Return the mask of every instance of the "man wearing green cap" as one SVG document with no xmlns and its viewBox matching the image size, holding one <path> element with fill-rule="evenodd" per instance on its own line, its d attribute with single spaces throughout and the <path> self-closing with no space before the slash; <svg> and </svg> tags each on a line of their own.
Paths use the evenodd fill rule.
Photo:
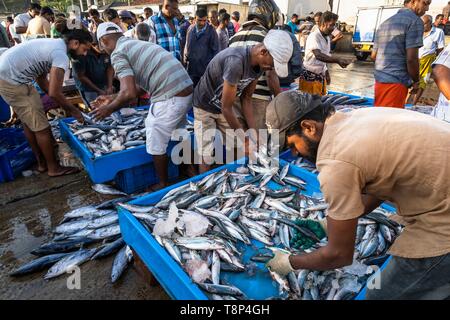
<svg viewBox="0 0 450 320">
<path fill-rule="evenodd" d="M 332 106 L 321 103 L 319 97 L 296 92 L 285 92 L 276 97 L 267 108 L 267 124 L 270 130 L 280 130 L 280 135 L 295 154 L 299 154 L 317 165 L 321 190 L 328 205 L 327 220 L 328 244 L 310 254 L 292 255 L 275 249 L 275 257 L 268 262 L 268 267 L 284 276 L 295 269 L 320 270 L 330 270 L 352 264 L 358 218 L 373 211 L 384 201 L 389 201 L 396 205 L 398 216 L 405 227 L 402 233 L 395 241 L 389 252 L 393 257 L 389 264 L 381 273 L 381 288 L 367 291 L 366 299 L 447 299 L 450 295 L 450 178 L 450 127 L 447 123 L 419 113 L 394 108 L 371 108 L 355 110 L 348 113 L 335 112 Z"/>
</svg>

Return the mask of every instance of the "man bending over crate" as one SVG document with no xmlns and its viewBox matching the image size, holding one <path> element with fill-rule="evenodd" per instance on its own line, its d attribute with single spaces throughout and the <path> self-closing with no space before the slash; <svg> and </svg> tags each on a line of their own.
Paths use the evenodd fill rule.
<svg viewBox="0 0 450 320">
<path fill-rule="evenodd" d="M 67 100 L 62 91 L 64 76 L 69 67 L 69 55 L 85 55 L 92 42 L 92 38 L 89 32 L 81 29 L 69 29 L 64 22 L 59 28 L 63 39 L 37 39 L 23 43 L 7 50 L 0 55 L 0 94 L 3 98 L 12 108 L 22 123 L 26 137 L 38 162 L 37 170 L 42 173 L 46 172 L 50 177 L 54 177 L 76 173 L 79 169 L 72 167 L 62 167 L 57 160 L 54 150 L 54 139 L 39 94 L 33 85 L 34 81 L 38 83 L 41 89 L 60 105 L 64 108 L 68 115 L 72 115 L 79 121 L 83 121 L 80 111 Z"/>
<path fill-rule="evenodd" d="M 99 96 L 91 105 L 96 109 L 92 112 L 96 119 L 102 119 L 108 116 L 140 95 L 141 89 L 151 95 L 151 106 L 145 123 L 147 134 L 146 142 L 147 152 L 153 156 L 155 168 L 160 182 L 154 189 L 158 189 L 168 185 L 168 163 L 167 148 L 172 134 L 179 126 L 183 124 L 187 113 L 192 106 L 193 85 L 189 76 L 181 64 L 172 54 L 155 44 L 128 38 L 123 35 L 122 30 L 113 23 L 107 22 L 99 25 L 97 31 L 98 42 L 111 57 L 111 62 L 116 74 L 120 81 L 120 93 L 113 95 Z"/>
</svg>

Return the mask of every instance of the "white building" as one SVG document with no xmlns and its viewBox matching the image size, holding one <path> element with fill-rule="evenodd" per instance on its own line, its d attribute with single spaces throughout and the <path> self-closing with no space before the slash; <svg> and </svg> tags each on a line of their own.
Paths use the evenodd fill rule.
<svg viewBox="0 0 450 320">
<path fill-rule="evenodd" d="M 345 22 L 350 25 L 354 25 L 356 20 L 356 16 L 359 8 L 392 5 L 403 5 L 404 0 L 333 0 L 333 12 L 338 13 L 340 22 Z M 446 6 L 449 0 L 433 0 L 430 6 L 430 10 L 426 13 L 433 16 L 433 18 L 438 14 L 442 13 L 442 9 Z"/>
</svg>

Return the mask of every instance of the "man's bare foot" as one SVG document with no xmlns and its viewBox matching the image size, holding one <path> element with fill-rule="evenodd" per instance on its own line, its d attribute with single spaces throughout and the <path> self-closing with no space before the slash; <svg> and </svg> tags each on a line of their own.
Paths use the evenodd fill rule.
<svg viewBox="0 0 450 320">
<path fill-rule="evenodd" d="M 80 169 L 79 169 L 75 167 L 63 167 L 61 166 L 56 172 L 52 172 L 48 171 L 49 178 L 50 177 L 57 177 L 61 176 L 74 174 L 80 172 Z"/>
</svg>

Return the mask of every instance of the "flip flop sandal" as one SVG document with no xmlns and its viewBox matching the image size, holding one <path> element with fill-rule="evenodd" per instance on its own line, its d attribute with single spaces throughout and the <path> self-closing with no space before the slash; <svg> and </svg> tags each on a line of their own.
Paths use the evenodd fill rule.
<svg viewBox="0 0 450 320">
<path fill-rule="evenodd" d="M 59 174 L 52 176 L 49 175 L 49 177 L 53 178 L 54 177 L 58 177 L 68 175 L 74 174 L 80 172 L 80 169 L 74 167 L 72 168 L 67 168 L 67 169 L 63 171 Z"/>
</svg>

